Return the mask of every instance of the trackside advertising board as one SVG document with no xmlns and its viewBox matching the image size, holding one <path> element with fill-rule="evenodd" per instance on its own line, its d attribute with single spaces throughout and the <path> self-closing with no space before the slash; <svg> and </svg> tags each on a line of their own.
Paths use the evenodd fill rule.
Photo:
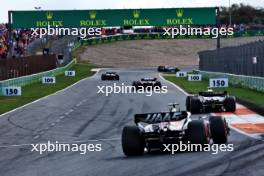
<svg viewBox="0 0 264 176">
<path fill-rule="evenodd" d="M 11 17 L 11 23 L 13 28 L 41 28 L 49 26 L 52 27 L 92 27 L 115 26 L 166 26 L 189 25 L 205 25 L 207 24 L 212 25 L 216 24 L 216 9 L 210 7 L 208 8 L 173 8 L 151 9 L 118 9 L 96 10 L 62 10 L 40 11 L 10 11 Z"/>
</svg>

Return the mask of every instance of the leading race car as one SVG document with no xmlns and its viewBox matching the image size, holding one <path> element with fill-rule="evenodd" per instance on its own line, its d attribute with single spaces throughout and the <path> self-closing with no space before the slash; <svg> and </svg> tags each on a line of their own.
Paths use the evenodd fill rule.
<svg viewBox="0 0 264 176">
<path fill-rule="evenodd" d="M 179 71 L 180 71 L 180 69 L 172 66 L 158 66 L 158 70 L 157 68 L 158 72 L 172 73 L 175 73 Z"/>
<path fill-rule="evenodd" d="M 178 104 L 174 103 L 169 105 L 171 109 L 167 112 L 163 112 L 140 114 L 135 114 L 134 120 L 136 125 L 134 126 L 124 126 L 122 134 L 122 145 L 123 151 L 126 156 L 130 156 L 143 155 L 146 148 L 150 152 L 153 150 L 162 150 L 163 144 L 176 144 L 181 141 L 185 143 L 198 144 L 202 145 L 207 144 L 212 140 L 214 144 L 225 144 L 228 140 L 229 129 L 228 125 L 226 121 L 223 117 L 219 116 L 208 116 L 195 120 L 190 118 L 190 113 L 186 111 L 182 111 L 178 108 Z"/>
<path fill-rule="evenodd" d="M 133 81 L 132 86 L 135 87 L 136 91 L 137 90 L 141 88 L 143 89 L 150 88 L 157 88 L 155 87 L 161 88 L 162 86 L 161 82 L 156 79 L 158 78 L 142 78 L 141 80 L 137 81 Z"/>
<path fill-rule="evenodd" d="M 107 73 L 103 73 L 101 76 L 101 80 L 119 80 L 119 75 L 115 72 L 105 72 Z"/>
<path fill-rule="evenodd" d="M 233 96 L 229 96 L 226 91 L 222 92 L 215 92 L 210 88 L 208 88 L 208 90 L 204 92 L 199 92 L 197 95 L 187 96 L 186 101 L 186 109 L 192 113 L 215 112 L 235 112 L 236 110 L 236 98 Z"/>
</svg>

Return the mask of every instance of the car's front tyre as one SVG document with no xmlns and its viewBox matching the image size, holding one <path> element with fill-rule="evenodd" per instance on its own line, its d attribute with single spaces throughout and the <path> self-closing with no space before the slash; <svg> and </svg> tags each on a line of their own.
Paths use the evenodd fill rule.
<svg viewBox="0 0 264 176">
<path fill-rule="evenodd" d="M 235 97 L 231 96 L 229 97 L 227 97 L 224 101 L 224 107 L 227 112 L 235 112 L 236 110 L 236 102 Z"/>
</svg>

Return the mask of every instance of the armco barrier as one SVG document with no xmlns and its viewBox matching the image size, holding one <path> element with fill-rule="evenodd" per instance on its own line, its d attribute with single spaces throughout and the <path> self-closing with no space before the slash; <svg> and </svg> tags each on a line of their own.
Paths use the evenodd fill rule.
<svg viewBox="0 0 264 176">
<path fill-rule="evenodd" d="M 6 80 L 2 81 L 0 81 L 0 95 L 2 95 L 2 91 L 3 87 L 14 86 L 23 86 L 28 85 L 33 83 L 38 82 L 43 78 L 41 77 L 50 76 L 56 76 L 60 74 L 65 73 L 63 72 L 73 66 L 77 62 L 76 59 L 73 59 L 70 63 L 63 67 L 61 67 L 51 70 L 30 75 L 16 78 Z"/>
<path fill-rule="evenodd" d="M 253 89 L 251 90 L 256 90 L 262 92 L 264 92 L 264 78 L 262 77 L 255 77 L 251 76 L 237 75 L 225 73 L 217 72 L 209 72 L 205 71 L 195 70 L 196 73 L 202 74 L 203 78 L 207 79 L 212 78 L 228 78 L 229 80 L 229 84 L 239 87 Z"/>
</svg>

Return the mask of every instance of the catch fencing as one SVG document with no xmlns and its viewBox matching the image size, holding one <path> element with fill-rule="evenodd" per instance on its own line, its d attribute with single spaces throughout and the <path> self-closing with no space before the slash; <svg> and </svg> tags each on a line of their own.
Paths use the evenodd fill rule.
<svg viewBox="0 0 264 176">
<path fill-rule="evenodd" d="M 19 58 L 14 58 L 4 59 L 0 60 L 0 80 L 4 80 L 32 74 L 49 70 L 56 68 L 56 55 L 41 55 L 37 56 L 31 56 Z"/>
<path fill-rule="evenodd" d="M 2 93 L 2 88 L 5 87 L 9 87 L 16 86 L 20 87 L 34 83 L 39 82 L 41 81 L 42 77 L 56 76 L 62 74 L 67 70 L 71 68 L 71 67 L 77 63 L 76 59 L 73 59 L 72 61 L 65 66 L 63 67 L 61 67 L 47 71 L 34 74 L 26 76 L 24 76 L 16 78 L 6 80 L 2 81 L 0 81 L 0 96 Z"/>
<path fill-rule="evenodd" d="M 234 74 L 239 75 L 243 75 L 260 77 L 264 77 L 264 40 L 254 42 L 250 43 L 232 47 L 227 47 L 214 50 L 203 51 L 198 53 L 199 55 L 199 70 L 213 72 L 218 72 Z"/>
<path fill-rule="evenodd" d="M 232 86 L 246 88 L 259 91 L 262 92 L 264 92 L 264 77 L 259 77 L 247 76 L 231 74 L 218 72 L 211 72 L 205 71 L 195 70 L 195 73 L 199 74 L 203 74 L 202 75 L 204 79 L 217 78 L 228 78 L 229 82 Z"/>
</svg>

